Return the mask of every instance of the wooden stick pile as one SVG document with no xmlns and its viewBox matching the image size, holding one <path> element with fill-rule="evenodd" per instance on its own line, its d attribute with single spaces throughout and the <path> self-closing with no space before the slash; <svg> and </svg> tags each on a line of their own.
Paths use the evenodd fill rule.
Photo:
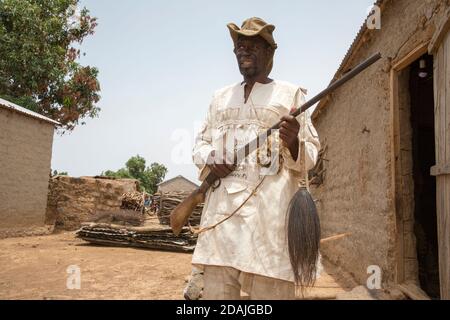
<svg viewBox="0 0 450 320">
<path fill-rule="evenodd" d="M 311 186 L 312 185 L 319 186 L 323 184 L 325 176 L 326 171 L 325 162 L 329 161 L 329 160 L 325 158 L 327 153 L 328 147 L 325 143 L 323 147 L 320 151 L 318 155 L 318 159 L 316 164 L 314 168 L 313 169 L 309 171 L 309 177 Z"/>
<path fill-rule="evenodd" d="M 126 209 L 138 211 L 142 210 L 143 205 L 144 206 L 142 193 L 138 192 L 127 192 L 129 193 L 124 193 L 122 196 L 122 203 L 121 207 L 122 209 Z"/>
<path fill-rule="evenodd" d="M 186 198 L 190 194 L 183 192 L 171 192 L 173 193 L 157 194 L 153 195 L 153 202 L 158 204 L 157 215 L 159 220 L 162 225 L 170 225 L 170 214 L 174 208 Z M 197 206 L 193 212 L 192 216 L 188 219 L 191 226 L 196 226 L 200 225 L 200 221 L 203 208 L 204 204 L 202 203 Z"/>
<path fill-rule="evenodd" d="M 119 225 L 100 223 L 84 223 L 80 229 L 76 232 L 77 237 L 94 244 L 113 246 L 127 246 L 152 249 L 173 251 L 180 252 L 193 252 L 197 240 L 197 236 L 191 233 L 189 228 L 185 227 L 177 238 L 170 228 L 162 226 L 158 227 L 124 227 Z"/>
</svg>

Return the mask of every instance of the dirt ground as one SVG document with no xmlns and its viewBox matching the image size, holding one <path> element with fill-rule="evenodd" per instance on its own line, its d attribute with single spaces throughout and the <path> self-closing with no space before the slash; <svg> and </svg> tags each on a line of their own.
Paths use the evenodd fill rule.
<svg viewBox="0 0 450 320">
<path fill-rule="evenodd" d="M 185 278 L 190 274 L 191 266 L 191 254 L 178 253 L 127 248 L 103 247 L 89 245 L 85 242 L 76 238 L 73 232 L 69 232 L 46 236 L 0 239 L 0 299 L 183 299 L 182 291 L 185 285 Z M 69 275 L 66 270 L 71 265 L 76 265 L 80 267 L 81 273 L 81 289 L 68 290 L 66 284 Z"/>
<path fill-rule="evenodd" d="M 0 240 L 0 299 L 148 299 L 152 300 L 163 299 L 183 299 L 182 292 L 185 286 L 185 281 L 191 271 L 191 254 L 147 250 L 131 248 L 94 246 L 76 238 L 74 232 L 66 232 L 52 235 L 4 239 Z M 334 299 L 340 294 L 346 294 L 357 284 L 336 270 L 338 269 L 324 260 L 324 271 L 313 289 L 308 292 L 307 299 Z M 79 266 L 81 273 L 81 289 L 67 289 L 68 274 L 66 269 L 72 265 Z"/>
</svg>

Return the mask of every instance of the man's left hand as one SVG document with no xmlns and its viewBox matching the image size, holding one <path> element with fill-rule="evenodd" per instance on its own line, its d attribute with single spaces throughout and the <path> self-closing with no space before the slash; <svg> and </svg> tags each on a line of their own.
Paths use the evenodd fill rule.
<svg viewBox="0 0 450 320">
<path fill-rule="evenodd" d="M 300 128 L 300 125 L 296 118 L 290 115 L 282 116 L 281 120 L 283 121 L 280 127 L 279 134 L 280 132 L 280 137 L 284 146 L 288 148 L 294 161 L 296 161 L 298 156 L 299 142 L 298 136 Z"/>
</svg>

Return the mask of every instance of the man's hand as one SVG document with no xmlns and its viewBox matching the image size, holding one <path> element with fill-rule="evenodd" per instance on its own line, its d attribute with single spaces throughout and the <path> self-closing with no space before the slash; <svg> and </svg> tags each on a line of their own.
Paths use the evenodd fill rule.
<svg viewBox="0 0 450 320">
<path fill-rule="evenodd" d="M 280 127 L 279 134 L 280 132 L 280 137 L 284 146 L 288 148 L 294 161 L 296 161 L 298 157 L 299 147 L 299 141 L 298 136 L 300 128 L 300 125 L 296 118 L 290 115 L 282 116 L 281 120 L 283 121 Z"/>
<path fill-rule="evenodd" d="M 235 165 L 228 160 L 227 159 L 225 150 L 224 153 L 223 157 L 217 157 L 215 151 L 212 151 L 208 159 L 208 166 L 210 169 L 216 176 L 220 178 L 224 178 L 234 171 L 235 167 Z"/>
</svg>

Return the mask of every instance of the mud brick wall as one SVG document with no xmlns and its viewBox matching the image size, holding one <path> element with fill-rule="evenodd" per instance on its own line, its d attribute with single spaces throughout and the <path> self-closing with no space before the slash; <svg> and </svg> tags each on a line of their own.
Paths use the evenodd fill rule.
<svg viewBox="0 0 450 320">
<path fill-rule="evenodd" d="M 51 179 L 49 187 L 48 198 L 48 205 L 46 215 L 46 223 L 50 224 L 54 224 L 56 229 L 63 230 L 75 230 L 79 228 L 81 223 L 87 221 L 93 215 L 98 212 L 104 212 L 119 209 L 121 205 L 123 193 L 136 191 L 138 188 L 138 181 L 131 179 L 124 179 L 116 180 L 86 177 L 77 178 L 64 176 L 58 176 Z"/>
<path fill-rule="evenodd" d="M 323 245 L 322 250 L 323 254 L 352 274 L 360 283 L 365 284 L 368 277 L 367 268 L 372 265 L 381 266 L 383 284 L 393 282 L 396 268 L 397 232 L 405 232 L 406 270 L 406 279 L 410 278 L 417 270 L 414 251 L 415 241 L 412 231 L 413 222 L 412 207 L 404 214 L 405 230 L 396 230 L 396 220 L 394 190 L 391 166 L 392 146 L 390 108 L 390 78 L 391 62 L 403 57 L 421 44 L 431 39 L 442 16 L 450 4 L 449 0 L 389 0 L 381 16 L 381 30 L 372 30 L 353 55 L 350 63 L 352 67 L 378 51 L 382 53 L 383 59 L 353 80 L 343 86 L 332 95 L 326 107 L 315 112 L 313 120 L 322 142 L 328 146 L 328 152 L 324 155 L 326 172 L 324 183 L 312 191 L 318 202 L 324 236 L 346 232 L 350 232 L 351 236 L 337 242 Z M 406 203 L 411 203 L 412 185 L 410 166 L 412 160 L 405 155 L 404 160 L 403 183 Z M 405 124 L 409 121 L 407 112 L 402 112 L 400 121 Z M 405 143 L 403 152 L 407 153 L 411 151 Z M 408 135 L 408 130 L 404 129 L 404 134 Z"/>
<path fill-rule="evenodd" d="M 0 234 L 0 238 L 28 234 L 34 230 L 44 228 L 44 224 L 47 201 L 47 194 L 50 170 L 54 126 L 50 123 L 0 107 Z"/>
</svg>

